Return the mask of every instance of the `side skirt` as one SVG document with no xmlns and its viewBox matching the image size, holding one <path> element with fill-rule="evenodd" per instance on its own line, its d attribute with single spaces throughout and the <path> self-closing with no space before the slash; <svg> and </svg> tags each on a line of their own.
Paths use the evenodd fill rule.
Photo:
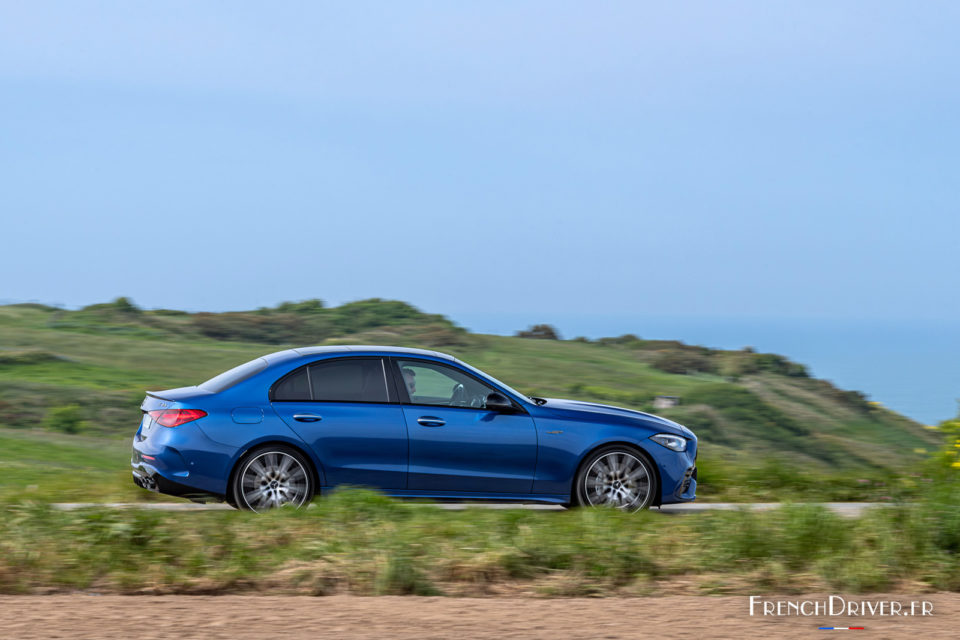
<svg viewBox="0 0 960 640">
<path fill-rule="evenodd" d="M 531 502 L 551 504 L 568 504 L 571 496 L 559 494 L 517 494 L 441 491 L 425 491 L 390 489 L 373 489 L 390 497 L 403 498 L 414 498 L 457 501 L 487 501 L 510 502 Z M 342 487 L 320 487 L 320 493 L 328 493 Z"/>
</svg>

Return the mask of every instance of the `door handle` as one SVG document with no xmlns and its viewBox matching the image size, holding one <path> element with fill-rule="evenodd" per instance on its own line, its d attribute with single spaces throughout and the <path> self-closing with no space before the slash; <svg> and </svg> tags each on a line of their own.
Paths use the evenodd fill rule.
<svg viewBox="0 0 960 640">
<path fill-rule="evenodd" d="M 313 414 L 294 414 L 293 417 L 294 420 L 302 422 L 317 422 L 322 420 L 322 416 L 317 415 Z"/>
<path fill-rule="evenodd" d="M 424 416 L 417 419 L 417 421 L 420 425 L 430 427 L 437 427 L 445 425 L 445 421 L 439 418 L 431 416 Z"/>
</svg>

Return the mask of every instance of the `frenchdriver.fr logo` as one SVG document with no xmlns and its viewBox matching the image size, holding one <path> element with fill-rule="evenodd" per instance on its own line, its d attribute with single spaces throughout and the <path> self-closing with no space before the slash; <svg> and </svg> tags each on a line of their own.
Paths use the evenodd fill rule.
<svg viewBox="0 0 960 640">
<path fill-rule="evenodd" d="M 761 596 L 750 595 L 749 600 L 749 616 L 845 616 L 849 617 L 878 616 L 884 617 L 899 616 L 933 616 L 933 602 L 924 600 L 851 600 L 838 595 L 831 595 L 825 599 L 791 600 L 772 599 Z M 854 626 L 819 626 L 818 630 L 865 630 L 864 626 Z"/>
</svg>

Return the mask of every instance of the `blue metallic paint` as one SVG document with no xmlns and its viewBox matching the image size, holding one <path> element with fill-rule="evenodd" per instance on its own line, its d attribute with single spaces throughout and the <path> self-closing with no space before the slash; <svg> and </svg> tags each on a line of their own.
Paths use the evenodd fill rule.
<svg viewBox="0 0 960 640">
<path fill-rule="evenodd" d="M 220 499 L 226 498 L 231 471 L 246 452 L 264 443 L 283 443 L 303 451 L 314 465 L 321 490 L 344 484 L 371 486 L 391 495 L 411 497 L 525 500 L 569 504 L 573 482 L 581 462 L 593 449 L 616 442 L 640 449 L 655 465 L 661 491 L 654 504 L 694 500 L 697 439 L 690 430 L 666 419 L 636 411 L 589 403 L 550 399 L 543 407 L 484 376 L 482 381 L 512 399 L 521 410 L 511 414 L 461 407 L 445 407 L 398 403 L 270 402 L 269 389 L 281 377 L 308 363 L 336 357 L 362 356 L 414 358 L 439 362 L 478 377 L 477 371 L 449 356 L 429 351 L 383 347 L 355 347 L 341 346 L 289 350 L 263 356 L 269 366 L 255 375 L 217 394 L 194 386 L 148 394 L 141 407 L 144 412 L 156 409 L 191 408 L 206 410 L 207 417 L 172 428 L 155 425 L 146 416 L 134 439 L 133 469 L 142 478 L 158 477 L 188 489 Z M 656 433 L 673 433 L 688 438 L 687 451 L 677 453 L 648 439 Z M 296 412 L 322 415 L 321 422 L 299 422 L 292 418 Z M 433 416 L 446 422 L 443 426 L 423 426 L 416 419 Z"/>
</svg>

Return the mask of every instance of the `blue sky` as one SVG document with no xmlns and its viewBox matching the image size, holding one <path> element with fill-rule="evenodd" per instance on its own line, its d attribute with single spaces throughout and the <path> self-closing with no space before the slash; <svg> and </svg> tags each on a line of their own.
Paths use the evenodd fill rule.
<svg viewBox="0 0 960 640">
<path fill-rule="evenodd" d="M 761 2 L 592 3 L 542 2 L 155 2 L 9 2 L 0 7 L 0 206 L 3 223 L 0 299 L 83 305 L 127 294 L 144 306 L 223 311 L 318 296 L 332 303 L 374 296 L 408 300 L 427 310 L 463 317 L 503 314 L 535 321 L 566 317 L 678 317 L 948 320 L 960 314 L 958 251 L 960 168 L 960 5 L 954 2 Z"/>
</svg>

